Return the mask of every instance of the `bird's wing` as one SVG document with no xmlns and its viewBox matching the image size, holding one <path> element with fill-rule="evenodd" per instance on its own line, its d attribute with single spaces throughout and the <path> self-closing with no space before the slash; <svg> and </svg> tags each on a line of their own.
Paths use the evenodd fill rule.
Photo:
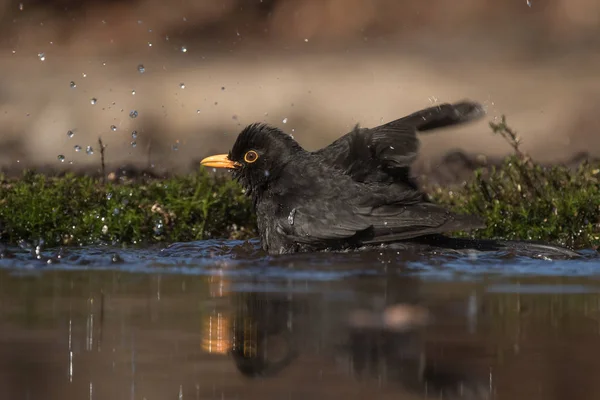
<svg viewBox="0 0 600 400">
<path fill-rule="evenodd" d="M 349 206 L 340 201 L 329 201 L 320 203 L 308 204 L 293 209 L 287 218 L 281 218 L 278 224 L 278 231 L 294 241 L 309 244 L 336 241 L 356 240 L 361 243 L 380 243 L 406 239 L 429 234 L 480 228 L 485 226 L 479 217 L 467 215 L 461 215 L 450 212 L 442 207 L 431 203 L 399 204 L 390 204 L 377 207 L 365 206 Z"/>
<path fill-rule="evenodd" d="M 479 216 L 457 214 L 435 204 L 424 202 L 404 205 L 392 204 L 371 208 L 366 207 L 359 211 L 359 215 L 371 223 L 373 236 L 362 243 L 380 243 L 413 238 L 419 236 L 457 231 L 461 231 L 484 228 L 485 224 Z"/>
<path fill-rule="evenodd" d="M 316 152 L 322 156 L 331 163 L 347 171 L 351 174 L 358 173 L 367 166 L 380 165 L 390 168 L 402 168 L 409 167 L 417 156 L 420 144 L 417 131 L 427 131 L 477 120 L 485 115 L 485 111 L 479 103 L 467 101 L 463 101 L 452 104 L 446 103 L 421 110 L 401 118 L 370 129 L 357 127 L 328 146 Z"/>
<path fill-rule="evenodd" d="M 292 209 L 286 218 L 282 218 L 278 221 L 277 228 L 278 232 L 285 235 L 290 239 L 300 243 L 311 244 L 319 242 L 324 242 L 346 240 L 360 233 L 372 228 L 370 223 L 343 204 L 335 204 L 331 201 L 324 204 L 308 204 Z"/>
</svg>

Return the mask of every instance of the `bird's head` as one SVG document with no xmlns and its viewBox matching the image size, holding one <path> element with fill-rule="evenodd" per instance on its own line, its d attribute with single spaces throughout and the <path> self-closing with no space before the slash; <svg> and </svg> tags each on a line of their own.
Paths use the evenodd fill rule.
<svg viewBox="0 0 600 400">
<path fill-rule="evenodd" d="M 300 145 L 290 136 L 277 128 L 264 124 L 257 123 L 248 126 L 240 133 L 229 154 L 223 154 L 211 156 L 202 160 L 201 165 L 209 167 L 233 169 L 234 178 L 238 180 L 246 190 L 248 194 L 260 192 L 266 188 L 271 181 L 277 179 L 283 167 L 293 159 L 294 155 L 304 151 Z"/>
</svg>

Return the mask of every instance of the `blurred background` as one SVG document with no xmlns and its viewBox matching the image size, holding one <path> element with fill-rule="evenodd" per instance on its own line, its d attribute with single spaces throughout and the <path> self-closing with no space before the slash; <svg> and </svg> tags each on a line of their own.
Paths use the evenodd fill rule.
<svg viewBox="0 0 600 400">
<path fill-rule="evenodd" d="M 524 149 L 541 162 L 563 162 L 583 152 L 600 156 L 600 113 L 600 2 L 592 0 L 514 0 L 501 2 L 489 0 L 430 1 L 408 0 L 136 0 L 0 0 L 0 169 L 9 173 L 32 167 L 68 170 L 99 169 L 99 136 L 106 146 L 107 168 L 135 166 L 161 174 L 185 172 L 197 167 L 200 158 L 214 152 L 226 152 L 243 126 L 260 120 L 279 126 L 310 150 L 327 144 L 359 123 L 368 128 L 434 104 L 470 98 L 486 104 L 488 120 L 454 130 L 423 136 L 422 154 L 415 167 L 421 174 L 441 169 L 447 154 L 485 155 L 494 158 L 509 154 L 510 146 L 491 133 L 487 123 L 505 114 L 510 125 L 521 134 Z"/>
</svg>

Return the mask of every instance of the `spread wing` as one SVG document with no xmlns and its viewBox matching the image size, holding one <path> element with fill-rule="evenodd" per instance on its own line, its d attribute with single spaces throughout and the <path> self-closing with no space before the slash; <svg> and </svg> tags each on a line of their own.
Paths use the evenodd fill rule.
<svg viewBox="0 0 600 400">
<path fill-rule="evenodd" d="M 457 103 L 453 104 L 447 103 L 421 110 L 404 117 L 377 127 L 368 129 L 357 127 L 328 146 L 316 152 L 326 159 L 330 164 L 339 167 L 354 179 L 361 182 L 376 182 L 406 180 L 409 174 L 409 167 L 417 157 L 420 144 L 417 131 L 427 131 L 477 120 L 485 115 L 485 111 L 479 103 L 467 101 Z"/>
</svg>

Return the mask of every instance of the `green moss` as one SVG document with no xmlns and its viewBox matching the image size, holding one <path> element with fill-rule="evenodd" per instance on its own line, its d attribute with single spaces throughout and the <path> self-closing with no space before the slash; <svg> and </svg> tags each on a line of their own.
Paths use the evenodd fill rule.
<svg viewBox="0 0 600 400">
<path fill-rule="evenodd" d="M 31 172 L 25 173 L 21 178 L 2 182 L 0 193 L 0 239 L 4 242 L 15 243 L 21 240 L 32 242 L 43 240 L 47 245 L 72 244 L 78 245 L 104 243 L 127 244 L 197 240 L 218 237 L 242 238 L 254 235 L 254 217 L 249 200 L 243 195 L 238 185 L 227 177 L 219 178 L 212 177 L 203 171 L 186 176 L 145 182 L 115 183 L 103 183 L 100 179 L 83 176 L 67 175 L 63 177 L 49 177 Z"/>
<path fill-rule="evenodd" d="M 456 211 L 482 215 L 486 220 L 487 228 L 472 233 L 472 237 L 538 240 L 557 243 L 576 248 L 598 247 L 600 243 L 600 165 L 584 162 L 575 171 L 563 166 L 544 167 L 536 163 L 519 149 L 519 141 L 515 132 L 506 125 L 504 116 L 500 124 L 491 124 L 492 129 L 506 138 L 515 150 L 515 155 L 506 158 L 501 166 L 476 171 L 474 179 L 455 192 L 438 187 L 431 190 L 433 200 L 451 207 Z"/>
</svg>

